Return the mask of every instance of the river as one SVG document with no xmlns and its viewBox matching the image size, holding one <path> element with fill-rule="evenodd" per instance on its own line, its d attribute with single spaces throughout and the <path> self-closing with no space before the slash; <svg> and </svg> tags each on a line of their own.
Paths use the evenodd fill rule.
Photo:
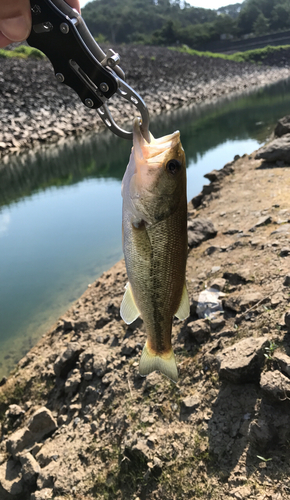
<svg viewBox="0 0 290 500">
<path fill-rule="evenodd" d="M 78 139 L 74 138 L 18 157 L 11 157 L 5 165 L 0 164 L 0 378 L 8 374 L 20 359 L 99 275 L 122 257 L 121 234 L 121 181 L 130 153 L 131 143 L 106 132 L 98 135 L 87 135 Z M 176 111 L 170 114 L 157 117 L 151 124 L 151 132 L 157 137 L 180 130 L 188 165 L 188 200 L 197 195 L 208 181 L 203 178 L 204 174 L 214 169 L 220 169 L 237 154 L 250 153 L 264 143 L 269 136 L 278 118 L 290 113 L 290 81 L 287 80 L 251 93 L 205 105 Z"/>
</svg>

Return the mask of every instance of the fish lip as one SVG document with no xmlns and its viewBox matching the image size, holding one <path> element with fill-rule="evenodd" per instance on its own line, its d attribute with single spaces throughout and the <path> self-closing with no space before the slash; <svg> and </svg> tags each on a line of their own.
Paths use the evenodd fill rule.
<svg viewBox="0 0 290 500">
<path fill-rule="evenodd" d="M 141 130 L 141 122 L 139 118 L 136 118 L 133 123 L 133 147 L 135 159 L 137 162 L 139 161 L 151 163 L 161 163 L 164 159 L 168 151 L 174 148 L 180 141 L 180 133 L 178 130 L 166 136 L 156 139 L 153 136 L 149 131 L 150 138 L 150 142 L 147 142 L 143 136 Z"/>
</svg>

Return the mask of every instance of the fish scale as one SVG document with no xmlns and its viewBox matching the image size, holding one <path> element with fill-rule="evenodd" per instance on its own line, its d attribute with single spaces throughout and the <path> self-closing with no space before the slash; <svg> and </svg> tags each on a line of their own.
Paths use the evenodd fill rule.
<svg viewBox="0 0 290 500">
<path fill-rule="evenodd" d="M 121 307 L 121 316 L 128 324 L 141 315 L 147 334 L 147 340 L 140 361 L 140 375 L 146 375 L 157 368 L 173 380 L 177 382 L 177 369 L 171 343 L 172 321 L 174 315 L 183 319 L 189 315 L 189 304 L 185 281 L 187 250 L 187 216 L 185 155 L 180 142 L 179 133 L 176 132 L 164 139 L 155 139 L 151 135 L 151 142 L 147 143 L 140 132 L 139 124 L 135 121 L 133 129 L 133 147 L 129 163 L 122 183 L 123 207 L 123 243 L 125 260 L 129 283 Z"/>
</svg>

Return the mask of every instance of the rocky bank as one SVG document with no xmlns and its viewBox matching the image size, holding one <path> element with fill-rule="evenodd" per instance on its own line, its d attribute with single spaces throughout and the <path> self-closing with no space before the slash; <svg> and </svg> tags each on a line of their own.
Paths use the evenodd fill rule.
<svg viewBox="0 0 290 500">
<path fill-rule="evenodd" d="M 0 455 L 0 500 L 31 500 L 154 499 L 287 500 L 290 495 L 289 463 L 290 417 L 290 244 L 290 170 L 284 156 L 286 149 L 290 150 L 290 117 L 281 121 L 273 141 L 250 156 L 237 157 L 220 171 L 214 170 L 205 176 L 212 182 L 188 204 L 188 225 L 189 247 L 187 278 L 192 313 L 186 321 L 173 320 L 173 345 L 178 364 L 179 380 L 176 385 L 156 372 L 144 379 L 138 375 L 138 361 L 146 338 L 141 318 L 128 327 L 120 320 L 119 309 L 127 278 L 123 260 L 100 277 L 22 360 L 13 375 L 1 382 L 0 395 L 1 440 Z M 204 293 L 210 294 L 214 315 L 202 317 Z M 282 139 L 284 143 L 275 159 L 269 156 Z"/>
<path fill-rule="evenodd" d="M 126 81 L 140 94 L 147 104 L 151 116 L 193 103 L 197 104 L 226 95 L 243 92 L 272 83 L 290 76 L 289 62 L 277 53 L 266 60 L 268 66 L 234 62 L 216 58 L 199 57 L 177 52 L 161 47 L 147 47 L 142 45 L 113 47 L 121 56 L 121 66 L 126 74 Z M 96 112 L 85 107 L 74 92 L 63 84 L 57 83 L 50 62 L 46 60 L 14 59 L 1 59 L 0 74 L 0 119 L 2 126 L 0 132 L 0 158 L 44 143 L 53 143 L 68 136 L 82 134 L 87 131 L 104 129 L 104 125 Z M 115 98 L 110 108 L 115 121 L 120 125 L 129 121 L 129 129 L 135 109 L 123 99 Z"/>
</svg>

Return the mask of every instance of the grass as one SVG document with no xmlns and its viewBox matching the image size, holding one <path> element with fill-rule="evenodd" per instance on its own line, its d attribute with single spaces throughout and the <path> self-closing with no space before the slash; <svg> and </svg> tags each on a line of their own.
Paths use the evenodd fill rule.
<svg viewBox="0 0 290 500">
<path fill-rule="evenodd" d="M 21 45 L 12 50 L 0 49 L 0 58 L 17 58 L 28 59 L 26 58 L 42 59 L 46 57 L 42 52 L 35 48 L 24 45 Z"/>
<path fill-rule="evenodd" d="M 229 55 L 220 53 L 206 52 L 202 52 L 194 49 L 190 49 L 188 46 L 184 45 L 181 48 L 169 47 L 169 49 L 196 56 L 201 57 L 216 58 L 220 58 L 226 60 L 238 62 L 243 62 L 262 63 L 267 56 L 273 53 L 283 51 L 287 51 L 290 49 L 290 45 L 286 45 L 273 47 L 274 46 L 269 46 L 259 49 L 250 50 L 243 52 L 237 52 L 233 54 Z"/>
</svg>

